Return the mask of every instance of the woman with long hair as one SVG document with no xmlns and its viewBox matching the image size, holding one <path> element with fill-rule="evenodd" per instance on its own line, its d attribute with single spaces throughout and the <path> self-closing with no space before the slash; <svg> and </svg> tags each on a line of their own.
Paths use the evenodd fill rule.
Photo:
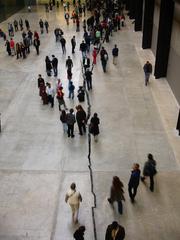
<svg viewBox="0 0 180 240">
<path fill-rule="evenodd" d="M 123 189 L 124 185 L 123 184 L 120 180 L 119 177 L 115 176 L 114 175 L 112 182 L 112 184 L 110 192 L 110 198 L 108 198 L 108 202 L 111 204 L 113 204 L 116 200 L 118 204 L 118 211 L 121 215 L 123 213 L 123 209 L 122 200 L 125 201 L 124 195 L 124 191 Z"/>
</svg>

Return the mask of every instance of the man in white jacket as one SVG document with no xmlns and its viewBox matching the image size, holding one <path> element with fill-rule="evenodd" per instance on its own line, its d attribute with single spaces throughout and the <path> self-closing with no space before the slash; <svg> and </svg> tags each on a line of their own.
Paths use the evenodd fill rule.
<svg viewBox="0 0 180 240">
<path fill-rule="evenodd" d="M 68 192 L 66 193 L 65 200 L 66 204 L 68 202 L 71 208 L 72 212 L 72 219 L 74 223 L 78 223 L 78 217 L 80 202 L 82 202 L 82 198 L 80 192 L 77 192 L 76 189 L 76 184 L 74 183 L 73 182 L 70 186 L 70 188 Z"/>
</svg>

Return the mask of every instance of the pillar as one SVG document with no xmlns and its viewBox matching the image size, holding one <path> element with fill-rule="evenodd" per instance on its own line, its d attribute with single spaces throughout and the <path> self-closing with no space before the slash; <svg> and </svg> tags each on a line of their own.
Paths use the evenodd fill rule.
<svg viewBox="0 0 180 240">
<path fill-rule="evenodd" d="M 145 49 L 151 48 L 152 37 L 153 25 L 154 8 L 155 4 L 155 0 L 145 0 L 144 7 L 144 11 L 143 28 L 143 33 L 142 44 L 142 48 Z"/>
<path fill-rule="evenodd" d="M 159 26 L 158 33 L 157 48 L 156 53 L 155 70 L 154 74 L 156 79 L 157 78 L 166 77 L 167 71 L 168 62 L 170 45 L 171 37 L 172 24 L 173 20 L 174 10 L 174 1 L 172 0 L 161 0 L 160 13 Z"/>
<path fill-rule="evenodd" d="M 129 17 L 130 19 L 134 19 L 135 17 L 135 12 L 136 4 L 136 0 L 129 0 Z"/>
<path fill-rule="evenodd" d="M 137 31 L 141 31 L 142 29 L 142 23 L 143 7 L 143 0 L 136 0 L 135 11 L 135 21 L 134 30 Z"/>
</svg>

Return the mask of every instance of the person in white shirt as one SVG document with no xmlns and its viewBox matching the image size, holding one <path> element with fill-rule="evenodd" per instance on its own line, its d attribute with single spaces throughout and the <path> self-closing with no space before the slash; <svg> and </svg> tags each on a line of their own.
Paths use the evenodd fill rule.
<svg viewBox="0 0 180 240">
<path fill-rule="evenodd" d="M 72 219 L 74 223 L 78 223 L 78 217 L 80 202 L 82 202 L 82 197 L 80 193 L 76 191 L 76 184 L 74 183 L 73 182 L 70 186 L 70 188 L 68 192 L 66 193 L 65 200 L 66 203 L 69 203 L 70 206 L 72 211 Z"/>
<path fill-rule="evenodd" d="M 47 85 L 46 90 L 46 91 L 48 98 L 48 102 L 52 103 L 51 104 L 52 109 L 54 106 L 54 100 L 55 92 L 53 88 L 50 83 L 46 83 L 46 87 Z"/>
</svg>

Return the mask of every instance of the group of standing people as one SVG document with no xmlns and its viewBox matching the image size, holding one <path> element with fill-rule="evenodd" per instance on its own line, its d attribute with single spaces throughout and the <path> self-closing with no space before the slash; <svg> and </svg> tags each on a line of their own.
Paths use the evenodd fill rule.
<svg viewBox="0 0 180 240">
<path fill-rule="evenodd" d="M 36 50 L 38 56 L 39 54 L 39 50 L 40 42 L 39 35 L 37 31 L 34 31 L 34 35 L 30 28 L 30 24 L 28 20 L 26 18 L 24 22 L 23 21 L 21 17 L 18 22 L 15 18 L 14 23 L 14 27 L 12 23 L 8 23 L 8 30 L 10 38 L 10 40 L 6 39 L 6 44 L 5 42 L 6 50 L 9 56 L 13 56 L 16 55 L 18 60 L 20 58 L 21 58 L 25 59 L 30 52 L 30 48 L 33 44 Z M 14 38 L 13 40 L 14 34 L 14 30 L 15 28 L 15 32 L 20 31 L 18 30 L 22 31 L 22 41 L 18 42 L 15 42 Z M 28 31 L 25 31 L 24 25 L 25 23 L 26 30 Z M 34 40 L 33 38 L 34 36 Z"/>
</svg>

